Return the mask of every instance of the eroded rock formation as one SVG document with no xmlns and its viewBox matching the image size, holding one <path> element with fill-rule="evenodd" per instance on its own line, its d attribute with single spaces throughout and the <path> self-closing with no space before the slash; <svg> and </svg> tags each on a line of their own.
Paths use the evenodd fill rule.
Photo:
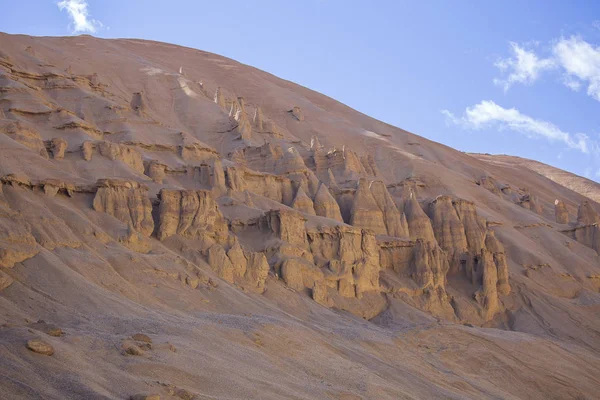
<svg viewBox="0 0 600 400">
<path fill-rule="evenodd" d="M 150 236 L 154 229 L 154 222 L 152 216 L 152 206 L 148 196 L 148 192 L 147 188 L 137 182 L 113 179 L 102 179 L 97 182 L 97 191 L 93 203 L 94 210 L 106 213 L 113 216 L 122 222 L 131 226 L 136 230 L 145 236 Z"/>
<path fill-rule="evenodd" d="M 180 235 L 189 238 L 209 239 L 219 243 L 225 241 L 228 235 L 227 223 L 220 211 L 210 191 L 204 190 L 179 190 L 161 189 L 159 196 L 160 201 L 158 221 L 157 237 L 162 240 L 174 235 Z"/>
<path fill-rule="evenodd" d="M 555 203 L 555 218 L 556 222 L 561 224 L 565 224 L 569 223 L 569 215 L 568 208 L 567 210 L 565 203 L 560 200 L 556 199 L 554 205 Z"/>
</svg>

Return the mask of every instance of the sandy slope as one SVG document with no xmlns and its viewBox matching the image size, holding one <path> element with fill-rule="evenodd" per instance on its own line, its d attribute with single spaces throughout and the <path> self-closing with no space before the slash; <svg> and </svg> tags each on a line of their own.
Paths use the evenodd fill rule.
<svg viewBox="0 0 600 400">
<path fill-rule="evenodd" d="M 0 268 L 0 398 L 123 399 L 141 392 L 161 394 L 161 398 L 236 399 L 375 399 L 422 398 L 593 399 L 600 384 L 600 258 L 595 250 L 566 236 L 562 231 L 576 227 L 577 206 L 588 197 L 599 211 L 597 185 L 536 162 L 510 157 L 465 154 L 365 116 L 332 99 L 253 68 L 213 54 L 162 43 L 130 39 L 103 40 L 85 36 L 61 38 L 0 35 L 0 176 L 3 190 L 0 199 L 0 255 L 15 263 Z M 505 248 L 511 293 L 497 296 L 499 304 L 487 318 L 474 297 L 479 286 L 458 273 L 447 277 L 447 294 L 454 299 L 449 317 L 420 294 L 408 295 L 383 290 L 325 306 L 311 299 L 311 289 L 292 290 L 276 268 L 272 234 L 264 230 L 248 231 L 269 209 L 290 209 L 292 202 L 278 202 L 258 183 L 249 183 L 245 192 L 216 185 L 216 166 L 206 176 L 207 160 L 218 160 L 225 168 L 239 166 L 242 152 L 247 168 L 279 176 L 299 163 L 335 193 L 344 213 L 344 193 L 354 195 L 359 177 L 383 180 L 398 209 L 414 194 L 426 211 L 440 194 L 470 201 Z M 240 281 L 228 282 L 206 256 L 205 240 L 181 234 L 159 241 L 156 232 L 163 222 L 158 214 L 160 190 L 211 190 L 233 236 L 249 251 L 267 254 L 271 268 L 258 289 Z M 132 239 L 132 228 L 113 214 L 95 211 L 98 179 L 117 178 L 146 185 L 155 231 Z M 335 149 L 345 157 L 333 184 L 317 164 L 310 142 L 315 136 L 327 151 Z M 125 354 L 131 335 L 142 332 L 152 337 L 152 347 L 139 355 Z M 245 136 L 232 102 L 242 95 L 253 133 Z M 302 211 L 309 229 L 348 225 Z M 53 356 L 38 355 L 25 347 L 26 340 L 40 338 L 55 348 Z M 129 198 L 115 207 L 137 219 L 144 208 Z M 562 200 L 569 212 L 569 224 L 555 223 L 554 200 Z M 285 149 L 279 165 L 259 148 L 267 142 Z M 377 283 L 383 285 L 383 277 L 415 286 L 409 277 L 382 270 Z M 149 172 L 151 161 L 167 167 L 162 183 Z M 62 337 L 47 336 L 40 319 L 65 331 Z M 259 106 L 269 128 L 257 129 L 254 113 Z M 67 141 L 63 157 L 56 157 L 59 145 L 50 142 L 57 137 Z M 85 160 L 84 142 L 94 141 L 93 157 Z M 218 87 L 229 103 L 221 106 L 213 100 Z M 524 208 L 523 200 L 533 198 L 540 209 Z M 355 153 L 360 160 L 354 167 L 347 158 Z M 289 111 L 300 106 L 301 119 Z"/>
</svg>

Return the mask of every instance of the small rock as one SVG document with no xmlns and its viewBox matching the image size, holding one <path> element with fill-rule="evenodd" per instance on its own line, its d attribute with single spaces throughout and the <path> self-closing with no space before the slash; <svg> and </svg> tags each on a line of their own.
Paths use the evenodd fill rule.
<svg viewBox="0 0 600 400">
<path fill-rule="evenodd" d="M 30 325 L 30 328 L 32 328 L 45 333 L 46 334 L 50 336 L 57 337 L 59 337 L 63 335 L 63 333 L 62 329 L 52 324 L 47 323 L 43 320 L 39 320 L 35 323 Z"/>
<path fill-rule="evenodd" d="M 144 354 L 143 350 L 141 349 L 136 345 L 130 344 L 124 348 L 124 352 L 127 354 L 132 355 L 139 356 Z"/>
<path fill-rule="evenodd" d="M 152 339 L 148 336 L 144 334 L 140 333 L 139 333 L 132 335 L 132 339 L 138 341 L 149 343 L 152 343 Z"/>
<path fill-rule="evenodd" d="M 177 389 L 175 393 L 176 396 L 182 398 L 180 399 L 189 400 L 193 400 L 195 397 L 195 395 L 184 389 Z"/>
<path fill-rule="evenodd" d="M 137 394 L 130 396 L 130 400 L 160 400 L 160 396 L 156 394 Z"/>
<path fill-rule="evenodd" d="M 35 340 L 31 340 L 27 341 L 27 348 L 32 351 L 41 354 L 51 356 L 54 352 L 54 351 L 53 347 L 49 344 L 40 340 L 34 339 Z"/>
</svg>

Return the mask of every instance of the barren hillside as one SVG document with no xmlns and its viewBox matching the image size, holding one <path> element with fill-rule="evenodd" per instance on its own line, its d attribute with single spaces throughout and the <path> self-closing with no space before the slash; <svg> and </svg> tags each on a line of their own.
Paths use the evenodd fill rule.
<svg viewBox="0 0 600 400">
<path fill-rule="evenodd" d="M 418 398 L 595 399 L 600 382 L 600 213 L 598 185 L 533 161 L 504 156 L 468 155 L 373 119 L 330 98 L 251 67 L 217 55 L 163 43 L 130 39 L 106 40 L 89 37 L 35 37 L 0 34 L 0 398 L 123 399 L 137 394 L 186 399 L 413 399 Z"/>
</svg>

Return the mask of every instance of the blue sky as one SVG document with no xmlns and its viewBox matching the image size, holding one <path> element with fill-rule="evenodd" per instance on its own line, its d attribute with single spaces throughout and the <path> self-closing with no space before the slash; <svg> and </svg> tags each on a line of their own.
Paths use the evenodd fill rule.
<svg viewBox="0 0 600 400">
<path fill-rule="evenodd" d="M 55 36 L 86 33 L 105 38 L 132 37 L 170 42 L 221 54 L 267 71 L 333 97 L 366 114 L 463 151 L 509 154 L 536 159 L 600 182 L 600 1 L 415 1 L 303 0 L 241 1 L 63 0 L 21 0 L 4 4 L 0 27 L 3 32 Z"/>
</svg>

